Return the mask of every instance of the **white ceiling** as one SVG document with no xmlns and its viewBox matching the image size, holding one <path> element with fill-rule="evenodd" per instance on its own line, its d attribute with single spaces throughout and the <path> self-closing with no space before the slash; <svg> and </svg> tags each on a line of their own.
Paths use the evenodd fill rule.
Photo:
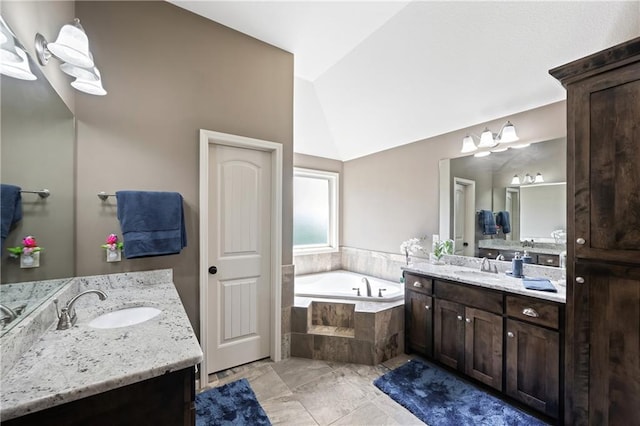
<svg viewBox="0 0 640 426">
<path fill-rule="evenodd" d="M 408 143 L 488 121 L 564 99 L 565 91 L 548 73 L 549 69 L 640 35 L 640 1 L 503 2 L 359 1 L 192 1 L 168 0 L 176 5 L 293 53 L 295 59 L 294 152 L 337 159 L 345 161 Z"/>
</svg>

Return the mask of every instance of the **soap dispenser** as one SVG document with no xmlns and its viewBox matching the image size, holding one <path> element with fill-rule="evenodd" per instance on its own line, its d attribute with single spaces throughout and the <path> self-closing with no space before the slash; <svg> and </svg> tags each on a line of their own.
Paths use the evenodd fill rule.
<svg viewBox="0 0 640 426">
<path fill-rule="evenodd" d="M 523 263 L 528 264 L 534 263 L 532 261 L 532 257 L 530 256 L 526 250 L 525 250 L 523 255 L 522 258 Z"/>
<path fill-rule="evenodd" d="M 512 260 L 512 273 L 513 277 L 515 277 L 519 278 L 523 277 L 523 260 L 520 255 L 520 252 L 516 252 L 513 259 Z"/>
</svg>

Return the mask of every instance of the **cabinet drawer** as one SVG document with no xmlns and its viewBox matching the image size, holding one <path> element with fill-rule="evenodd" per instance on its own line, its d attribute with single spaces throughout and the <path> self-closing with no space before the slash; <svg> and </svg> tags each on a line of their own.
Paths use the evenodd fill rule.
<svg viewBox="0 0 640 426">
<path fill-rule="evenodd" d="M 431 278 L 421 276 L 408 273 L 405 273 L 405 289 L 415 291 L 427 294 L 432 294 L 433 282 Z"/>
<path fill-rule="evenodd" d="M 559 306 L 545 301 L 514 296 L 507 296 L 507 315 L 511 317 L 542 325 L 556 329 L 559 327 Z"/>
<path fill-rule="evenodd" d="M 559 265 L 559 256 L 554 255 L 538 254 L 538 258 L 537 263 L 540 265 L 553 266 L 558 267 Z"/>
<path fill-rule="evenodd" d="M 483 309 L 490 312 L 502 314 L 504 310 L 502 293 L 476 287 L 471 287 L 454 283 L 435 280 L 435 296 L 469 306 Z"/>
</svg>

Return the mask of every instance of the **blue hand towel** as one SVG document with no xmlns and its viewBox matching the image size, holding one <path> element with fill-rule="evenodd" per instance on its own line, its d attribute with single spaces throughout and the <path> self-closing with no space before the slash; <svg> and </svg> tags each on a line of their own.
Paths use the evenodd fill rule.
<svg viewBox="0 0 640 426">
<path fill-rule="evenodd" d="M 478 223 L 482 231 L 482 235 L 493 235 L 497 234 L 497 230 L 495 220 L 492 211 L 488 210 L 480 210 L 478 217 Z"/>
<path fill-rule="evenodd" d="M 544 291 L 553 292 L 557 292 L 557 290 L 549 280 L 545 278 L 536 278 L 526 277 L 522 279 L 523 284 L 526 289 Z"/>
<path fill-rule="evenodd" d="M 0 233 L 1 241 L 0 245 L 4 248 L 4 244 L 5 240 L 8 235 L 10 230 L 13 225 L 22 219 L 21 188 L 14 185 L 0 184 Z"/>
<path fill-rule="evenodd" d="M 117 216 L 120 222 L 124 241 L 124 254 L 127 259 L 140 257 L 166 255 L 179 253 L 187 245 L 182 196 L 176 192 L 124 191 L 116 191 L 117 205 Z"/>
<path fill-rule="evenodd" d="M 500 211 L 497 213 L 496 220 L 496 225 L 499 225 L 501 228 L 503 233 L 506 234 L 510 233 L 511 229 L 510 228 L 510 216 L 509 212 L 505 211 Z"/>
</svg>

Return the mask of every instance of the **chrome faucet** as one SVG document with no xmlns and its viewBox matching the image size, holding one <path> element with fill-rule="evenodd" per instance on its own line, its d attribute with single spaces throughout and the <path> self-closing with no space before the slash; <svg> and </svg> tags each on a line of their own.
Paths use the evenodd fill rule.
<svg viewBox="0 0 640 426">
<path fill-rule="evenodd" d="M 69 328 L 73 326 L 77 321 L 77 316 L 74 307 L 75 302 L 82 296 L 86 294 L 94 293 L 98 295 L 99 299 L 102 301 L 107 298 L 107 294 L 100 290 L 94 289 L 90 289 L 80 293 L 69 300 L 65 306 L 58 313 L 58 299 L 53 300 L 56 305 L 56 310 L 58 318 L 57 330 L 64 330 Z"/>
<path fill-rule="evenodd" d="M 480 271 L 483 272 L 497 273 L 497 266 L 494 264 L 492 269 L 490 260 L 486 257 L 483 257 L 482 259 Z"/>
<path fill-rule="evenodd" d="M 369 282 L 367 278 L 363 276 L 361 281 L 366 284 L 367 296 L 368 297 L 372 297 L 371 287 Z"/>
<path fill-rule="evenodd" d="M 3 325 L 9 323 L 17 318 L 18 314 L 12 309 L 7 306 L 0 304 L 0 311 L 7 315 L 2 317 L 2 323 Z"/>
</svg>

